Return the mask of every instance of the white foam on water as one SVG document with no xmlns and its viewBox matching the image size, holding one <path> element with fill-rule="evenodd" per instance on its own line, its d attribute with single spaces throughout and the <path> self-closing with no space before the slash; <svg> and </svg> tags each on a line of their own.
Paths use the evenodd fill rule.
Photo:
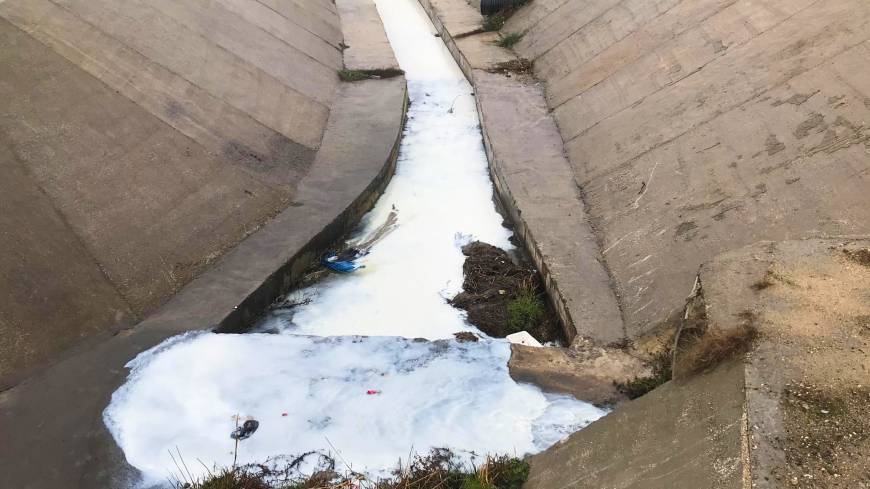
<svg viewBox="0 0 870 489">
<path fill-rule="evenodd" d="M 320 337 L 263 334 L 233 335 L 203 333 L 176 340 L 141 355 L 131 363 L 133 373 L 129 382 L 116 393 L 104 417 L 131 464 L 156 481 L 176 469 L 167 450 L 180 451 L 191 471 L 200 476 L 205 470 L 195 459 L 228 467 L 233 461 L 233 416 L 239 413 L 253 417 L 261 423 L 257 432 L 240 443 L 239 463 L 260 462 L 277 454 L 298 454 L 313 450 L 331 449 L 327 439 L 356 470 L 378 472 L 394 467 L 399 458 L 406 458 L 412 447 L 422 453 L 433 447 L 447 447 L 479 453 L 535 453 L 604 414 L 599 409 L 563 396 L 544 395 L 535 387 L 515 383 L 508 375 L 509 344 L 498 342 L 417 341 L 396 337 Z"/>
<path fill-rule="evenodd" d="M 362 225 L 359 236 L 368 235 L 384 221 L 395 205 L 398 210 L 398 226 L 360 261 L 366 267 L 349 275 L 332 276 L 305 292 L 311 302 L 272 316 L 262 327 L 281 334 L 222 335 L 210 333 L 190 334 L 172 339 L 129 362 L 130 378 L 113 396 L 103 418 L 130 463 L 142 472 L 145 485 L 161 484 L 169 473 L 179 474 L 168 451 L 180 451 L 193 475 L 202 475 L 207 467 L 232 464 L 234 415 L 251 416 L 260 421 L 260 430 L 239 445 L 239 463 L 260 462 L 271 456 L 334 448 L 356 469 L 377 473 L 392 468 L 412 450 L 421 453 L 442 446 L 481 454 L 538 452 L 606 413 L 569 397 L 545 394 L 533 386 L 517 384 L 508 375 L 509 344 L 501 339 L 472 343 L 415 341 L 408 338 L 450 339 L 456 331 L 475 330 L 445 299 L 461 291 L 463 257 L 460 246 L 475 238 L 508 249 L 510 235 L 496 211 L 472 91 L 416 0 L 377 0 L 377 5 L 408 84 L 411 106 L 394 178 Z"/>
<path fill-rule="evenodd" d="M 400 64 L 406 72 L 411 104 L 394 177 L 374 209 L 365 219 L 361 235 L 370 233 L 385 220 L 393 208 L 398 209 L 398 227 L 360 261 L 366 267 L 346 277 L 335 278 L 305 292 L 314 301 L 293 311 L 292 318 L 279 314 L 261 327 L 271 330 L 287 330 L 298 334 L 335 335 L 396 335 L 434 339 L 451 337 L 454 332 L 474 329 L 465 322 L 463 314 L 445 302 L 461 290 L 463 257 L 460 247 L 473 238 L 506 249 L 511 248 L 509 231 L 501 225 L 502 219 L 493 205 L 493 188 L 481 136 L 472 87 L 464 77 L 417 2 L 412 0 L 381 0 L 378 7 Z"/>
</svg>

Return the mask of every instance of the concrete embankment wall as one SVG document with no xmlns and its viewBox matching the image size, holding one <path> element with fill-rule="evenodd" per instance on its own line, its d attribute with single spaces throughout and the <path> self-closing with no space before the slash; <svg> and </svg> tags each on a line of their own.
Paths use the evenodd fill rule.
<svg viewBox="0 0 870 489">
<path fill-rule="evenodd" d="M 85 337 L 115 327 L 129 326 L 149 313 L 237 243 L 296 200 L 298 182 L 310 171 L 329 117 L 342 66 L 340 21 L 335 4 L 326 0 L 261 1 L 9 0 L 0 3 L 0 163 L 5 178 L 0 181 L 0 294 L 0 378 L 12 379 Z"/>
<path fill-rule="evenodd" d="M 639 336 L 682 308 L 700 264 L 721 252 L 763 239 L 776 240 L 816 236 L 861 234 L 870 231 L 870 63 L 870 4 L 861 0 L 812 1 L 808 0 L 533 0 L 508 20 L 501 33 L 525 33 L 513 51 L 532 61 L 535 75 L 546 84 L 547 102 L 556 119 L 607 268 L 611 274 L 629 337 Z"/>
</svg>

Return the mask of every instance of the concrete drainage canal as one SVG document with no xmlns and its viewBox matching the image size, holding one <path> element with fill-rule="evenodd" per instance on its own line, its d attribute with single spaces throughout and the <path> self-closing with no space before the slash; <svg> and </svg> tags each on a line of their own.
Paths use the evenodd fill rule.
<svg viewBox="0 0 870 489">
<path fill-rule="evenodd" d="M 130 464 L 141 472 L 140 487 L 166 487 L 208 475 L 216 467 L 261 462 L 279 454 L 293 455 L 314 451 L 336 455 L 356 471 L 375 475 L 386 473 L 411 454 L 446 446 L 466 460 L 490 454 L 522 455 L 539 452 L 606 413 L 592 405 L 511 380 L 507 366 L 511 347 L 505 339 L 491 338 L 467 322 L 466 314 L 447 302 L 463 289 L 463 245 L 480 240 L 510 251 L 510 235 L 495 207 L 472 89 L 415 0 L 378 0 L 377 5 L 398 60 L 406 73 L 411 103 L 394 178 L 347 247 L 356 250 L 339 257 L 353 272 L 333 274 L 291 295 L 248 334 L 193 333 L 173 338 L 132 360 L 128 380 L 113 396 L 103 418 Z M 258 420 L 258 429 L 237 445 L 229 434 L 248 418 Z M 479 341 L 461 341 L 473 332 Z"/>
</svg>

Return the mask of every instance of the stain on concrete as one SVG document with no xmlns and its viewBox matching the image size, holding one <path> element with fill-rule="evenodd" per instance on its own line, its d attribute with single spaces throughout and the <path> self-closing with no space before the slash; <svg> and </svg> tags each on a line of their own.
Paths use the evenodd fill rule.
<svg viewBox="0 0 870 489">
<path fill-rule="evenodd" d="M 784 104 L 789 104 L 797 106 L 800 106 L 820 91 L 816 90 L 815 92 L 804 94 L 799 93 L 792 96 L 787 99 L 777 101 L 771 104 L 774 108 Z"/>
<path fill-rule="evenodd" d="M 697 229 L 698 227 L 694 221 L 684 221 L 677 226 L 675 233 L 677 237 L 683 237 L 686 241 L 690 240 L 693 234 L 694 233 L 690 234 L 692 231 Z"/>
<path fill-rule="evenodd" d="M 839 96 L 832 96 L 827 99 L 828 103 L 831 107 L 836 109 L 841 108 L 849 104 L 845 101 L 846 95 L 841 95 Z"/>
<path fill-rule="evenodd" d="M 768 186 L 764 183 L 760 183 L 755 185 L 754 190 L 750 195 L 753 199 L 756 199 L 762 195 L 768 193 Z"/>
<path fill-rule="evenodd" d="M 713 49 L 714 53 L 718 54 L 727 50 L 728 46 L 725 45 L 722 40 L 716 40 L 714 41 L 710 41 L 709 43 Z"/>
<path fill-rule="evenodd" d="M 785 149 L 785 144 L 778 140 L 774 134 L 770 134 L 765 142 L 765 149 L 769 157 L 776 154 Z"/>
<path fill-rule="evenodd" d="M 712 216 L 712 220 L 713 219 L 717 221 L 721 221 L 726 218 L 727 213 L 733 210 L 743 207 L 743 204 L 740 202 L 736 202 L 723 207 L 720 211 Z"/>
<path fill-rule="evenodd" d="M 818 133 L 824 132 L 827 128 L 823 115 L 815 112 L 810 114 L 809 118 L 799 124 L 793 133 L 797 139 L 801 139 L 805 138 L 814 130 Z"/>
<path fill-rule="evenodd" d="M 695 211 L 709 209 L 716 207 L 727 199 L 727 197 L 724 197 L 717 200 L 688 205 L 678 207 L 678 210 L 683 211 Z"/>
<path fill-rule="evenodd" d="M 186 113 L 182 105 L 174 100 L 170 100 L 166 105 L 165 113 L 168 118 L 174 120 L 179 118 Z"/>
<path fill-rule="evenodd" d="M 832 154 L 836 152 L 850 147 L 857 144 L 866 144 L 870 143 L 870 134 L 865 134 L 866 127 L 862 125 L 856 125 L 842 116 L 838 116 L 834 122 L 831 129 L 827 129 L 821 143 L 807 150 L 806 155 L 811 156 L 821 152 L 828 154 Z"/>
<path fill-rule="evenodd" d="M 257 151 L 238 141 L 228 141 L 223 148 L 223 156 L 231 162 L 258 173 L 265 174 L 272 183 L 289 184 L 296 181 L 305 174 L 314 158 L 316 151 L 306 147 L 279 134 L 274 134 L 267 142 L 268 152 L 264 153 Z"/>
</svg>

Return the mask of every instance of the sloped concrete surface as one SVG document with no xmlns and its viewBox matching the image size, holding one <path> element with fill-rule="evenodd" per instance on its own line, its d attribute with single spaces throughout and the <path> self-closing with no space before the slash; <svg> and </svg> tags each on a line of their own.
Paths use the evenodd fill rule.
<svg viewBox="0 0 870 489">
<path fill-rule="evenodd" d="M 744 388 L 742 364 L 736 362 L 679 385 L 671 382 L 638 399 L 622 405 L 610 414 L 530 459 L 530 476 L 524 487 L 528 489 L 677 489 L 736 489 L 743 488 L 742 440 Z"/>
<path fill-rule="evenodd" d="M 376 6 L 372 0 L 336 0 L 336 5 L 342 23 L 344 35 L 344 67 L 349 70 L 357 70 L 369 72 L 378 72 L 392 75 L 401 72 L 391 46 L 387 37 Z"/>
<path fill-rule="evenodd" d="M 341 84 L 321 148 L 307 176 L 299 183 L 298 200 L 221 259 L 212 269 L 198 277 L 155 313 L 134 328 L 81 346 L 45 371 L 0 394 L 0 487 L 35 488 L 128 488 L 135 477 L 102 421 L 102 411 L 108 404 L 110 395 L 126 378 L 125 364 L 135 355 L 178 333 L 210 329 L 236 330 L 261 311 L 292 283 L 323 250 L 351 228 L 369 208 L 392 174 L 404 119 L 405 93 L 404 77 Z"/>
<path fill-rule="evenodd" d="M 617 343 L 626 338 L 619 306 L 612 290 L 608 273 L 601 263 L 598 244 L 591 229 L 574 180 L 574 172 L 565 155 L 558 128 L 549 113 L 541 86 L 523 73 L 512 73 L 504 65 L 519 61 L 514 53 L 495 44 L 501 35 L 493 32 L 467 34 L 467 26 L 482 23 L 482 15 L 463 0 L 422 0 L 422 4 L 458 63 L 475 87 L 486 149 L 496 190 L 520 237 L 542 276 L 555 309 L 565 327 L 569 341 L 591 338 L 602 344 Z"/>
<path fill-rule="evenodd" d="M 514 51 L 533 61 L 535 74 L 547 84 L 547 99 L 561 132 L 607 266 L 611 272 L 629 337 L 639 337 L 681 309 L 699 265 L 717 254 L 759 241 L 867 233 L 869 220 L 867 120 L 870 114 L 867 59 L 870 47 L 870 4 L 856 0 L 826 2 L 779 0 L 745 1 L 721 0 L 593 0 L 587 1 L 535 0 L 510 17 L 502 31 L 525 33 Z"/>
<path fill-rule="evenodd" d="M 263 2 L 252 0 L 119 1 L 45 0 L 7 0 L 0 3 L 0 154 L 0 166 L 9 177 L 0 184 L 0 201 L 5 227 L 1 239 L 5 253 L 0 259 L 0 291 L 14 298 L 0 305 L 4 341 L 0 345 L 0 385 L 10 385 L 66 347 L 96 332 L 129 326 L 146 315 L 294 200 L 298 183 L 308 173 L 326 127 L 341 67 L 341 27 L 334 5 L 327 1 Z"/>
</svg>

